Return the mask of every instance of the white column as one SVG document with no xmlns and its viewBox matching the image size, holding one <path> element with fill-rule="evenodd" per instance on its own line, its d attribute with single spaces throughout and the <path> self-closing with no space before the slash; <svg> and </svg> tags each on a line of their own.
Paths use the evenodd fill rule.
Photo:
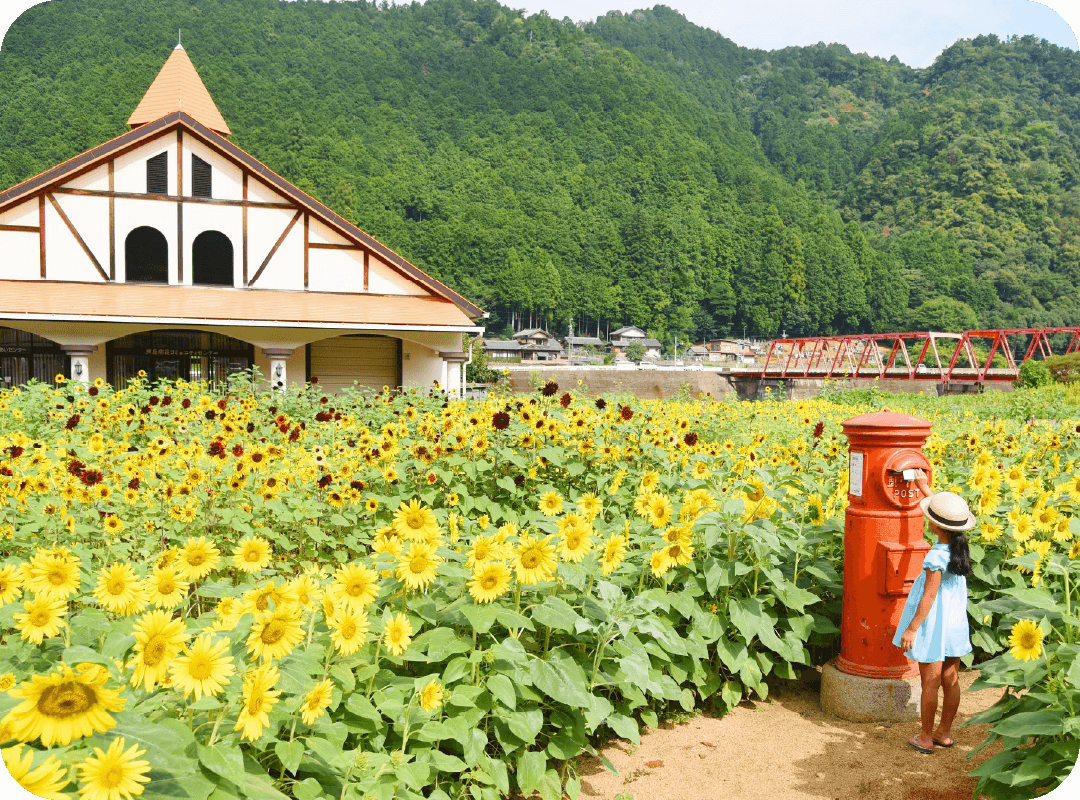
<svg viewBox="0 0 1080 800">
<path fill-rule="evenodd" d="M 89 356 L 98 349 L 96 345 L 62 345 L 62 349 L 69 356 L 70 364 L 70 375 L 72 379 L 86 385 L 90 383 Z"/>
<path fill-rule="evenodd" d="M 285 392 L 287 385 L 287 359 L 293 354 L 294 350 L 289 348 L 263 348 L 269 360 L 269 377 L 271 389 Z"/>
</svg>

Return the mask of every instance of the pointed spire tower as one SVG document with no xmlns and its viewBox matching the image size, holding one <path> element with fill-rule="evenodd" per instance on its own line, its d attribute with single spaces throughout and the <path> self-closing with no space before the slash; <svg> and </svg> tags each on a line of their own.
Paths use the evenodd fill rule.
<svg viewBox="0 0 1080 800">
<path fill-rule="evenodd" d="M 173 112 L 182 111 L 206 127 L 224 136 L 230 135 L 230 130 L 183 47 L 178 43 L 127 122 L 132 128 L 156 120 Z"/>
</svg>

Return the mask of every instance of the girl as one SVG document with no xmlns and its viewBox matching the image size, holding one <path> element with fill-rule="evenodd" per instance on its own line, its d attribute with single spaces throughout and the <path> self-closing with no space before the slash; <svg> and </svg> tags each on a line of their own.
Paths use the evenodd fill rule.
<svg viewBox="0 0 1080 800">
<path fill-rule="evenodd" d="M 904 649 L 906 657 L 919 662 L 921 681 L 921 732 L 908 742 L 910 746 L 921 753 L 933 754 L 934 746 L 953 747 L 951 728 L 959 706 L 959 658 L 972 651 L 967 618 L 967 592 L 966 577 L 971 571 L 968 542 L 964 532 L 973 528 L 977 521 L 962 498 L 950 492 L 932 493 L 924 472 L 918 470 L 914 481 L 925 497 L 919 502 L 932 534 L 937 535 L 937 542 L 925 556 L 922 571 L 912 586 L 892 643 Z M 940 725 L 934 729 L 939 687 L 944 691 Z"/>
</svg>

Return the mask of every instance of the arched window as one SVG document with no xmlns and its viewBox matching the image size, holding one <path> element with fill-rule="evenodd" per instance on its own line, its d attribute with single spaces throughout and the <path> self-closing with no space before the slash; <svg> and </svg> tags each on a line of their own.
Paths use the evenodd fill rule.
<svg viewBox="0 0 1080 800">
<path fill-rule="evenodd" d="M 153 227 L 142 226 L 131 231 L 125 239 L 126 281 L 168 283 L 168 244 L 164 235 Z"/>
<path fill-rule="evenodd" d="M 230 239 L 219 231 L 203 231 L 196 237 L 192 246 L 193 284 L 233 286 L 233 248 Z"/>
</svg>

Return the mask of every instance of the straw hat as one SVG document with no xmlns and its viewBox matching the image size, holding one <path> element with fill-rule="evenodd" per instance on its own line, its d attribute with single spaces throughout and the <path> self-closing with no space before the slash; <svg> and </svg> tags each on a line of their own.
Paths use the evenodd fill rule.
<svg viewBox="0 0 1080 800">
<path fill-rule="evenodd" d="M 965 500 L 955 493 L 949 492 L 942 492 L 923 498 L 920 502 L 921 510 L 926 518 L 945 530 L 961 532 L 969 530 L 977 524 L 977 520 L 971 513 Z"/>
</svg>

